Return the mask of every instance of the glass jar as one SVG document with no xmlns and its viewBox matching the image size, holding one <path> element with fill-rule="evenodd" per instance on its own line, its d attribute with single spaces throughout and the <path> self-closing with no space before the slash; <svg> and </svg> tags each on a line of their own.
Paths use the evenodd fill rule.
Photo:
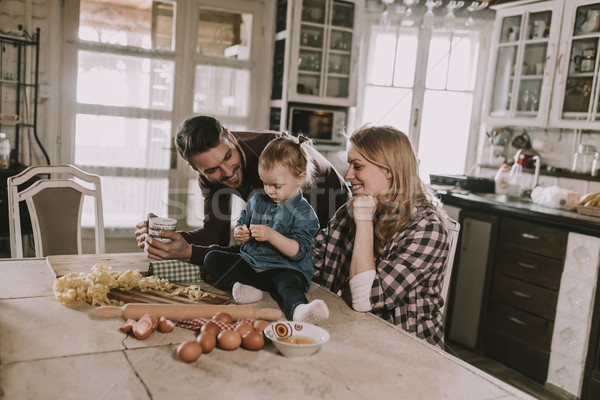
<svg viewBox="0 0 600 400">
<path fill-rule="evenodd" d="M 596 151 L 595 147 L 591 145 L 580 144 L 578 147 L 578 151 L 574 154 L 572 168 L 571 167 L 572 172 L 576 173 L 585 174 L 590 174 L 592 170 L 592 165 Z"/>
<path fill-rule="evenodd" d="M 591 175 L 595 177 L 600 175 L 600 153 L 598 152 L 597 151 L 594 155 L 594 159 L 592 163 Z"/>
<path fill-rule="evenodd" d="M 0 133 L 0 169 L 8 169 L 10 165 L 10 159 L 11 145 L 6 133 Z"/>
</svg>

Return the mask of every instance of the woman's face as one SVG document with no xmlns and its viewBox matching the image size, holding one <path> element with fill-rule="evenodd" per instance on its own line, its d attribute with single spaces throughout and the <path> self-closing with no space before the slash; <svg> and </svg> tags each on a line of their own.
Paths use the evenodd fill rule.
<svg viewBox="0 0 600 400">
<path fill-rule="evenodd" d="M 378 166 L 366 160 L 351 144 L 348 153 L 348 162 L 349 166 L 344 178 L 352 184 L 352 190 L 355 195 L 365 194 L 378 195 L 388 190 L 390 187 L 391 174 L 389 170 Z"/>
</svg>

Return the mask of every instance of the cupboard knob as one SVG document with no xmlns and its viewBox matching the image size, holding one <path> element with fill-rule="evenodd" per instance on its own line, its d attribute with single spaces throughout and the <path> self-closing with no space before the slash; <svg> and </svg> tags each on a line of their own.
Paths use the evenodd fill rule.
<svg viewBox="0 0 600 400">
<path fill-rule="evenodd" d="M 526 239 L 535 240 L 539 240 L 540 238 L 539 236 L 527 233 L 522 233 L 522 235 L 521 236 Z"/>
<path fill-rule="evenodd" d="M 526 325 L 526 322 L 520 320 L 514 317 L 509 317 L 509 320 L 517 324 L 522 325 Z"/>
</svg>

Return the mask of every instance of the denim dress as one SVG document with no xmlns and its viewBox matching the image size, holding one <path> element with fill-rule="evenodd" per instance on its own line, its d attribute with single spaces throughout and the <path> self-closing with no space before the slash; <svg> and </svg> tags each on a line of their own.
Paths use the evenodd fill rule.
<svg viewBox="0 0 600 400">
<path fill-rule="evenodd" d="M 312 207 L 301 193 L 284 202 L 277 204 L 265 193 L 261 191 L 256 193 L 249 199 L 245 209 L 241 213 L 236 226 L 266 225 L 288 238 L 296 241 L 299 246 L 298 252 L 291 258 L 284 255 L 269 243 L 265 241 L 257 241 L 252 238 L 241 247 L 240 256 L 258 272 L 273 268 L 288 268 L 300 271 L 306 279 L 306 290 L 308 290 L 314 271 L 311 253 L 313 239 L 320 227 L 317 215 Z"/>
</svg>

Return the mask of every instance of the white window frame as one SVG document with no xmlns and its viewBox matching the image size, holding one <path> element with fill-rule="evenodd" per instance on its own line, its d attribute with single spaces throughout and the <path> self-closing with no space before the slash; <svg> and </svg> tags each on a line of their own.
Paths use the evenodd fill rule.
<svg viewBox="0 0 600 400">
<path fill-rule="evenodd" d="M 122 108 L 125 116 L 144 118 L 164 117 L 171 121 L 171 137 L 174 138 L 177 128 L 182 121 L 193 114 L 194 80 L 195 66 L 204 59 L 195 53 L 197 30 L 198 7 L 211 7 L 239 12 L 250 12 L 254 14 L 253 24 L 261 24 L 253 29 L 259 30 L 252 42 L 252 57 L 246 63 L 256 69 L 256 79 L 251 80 L 251 92 L 253 96 L 264 95 L 266 100 L 262 102 L 252 102 L 253 111 L 249 112 L 248 129 L 268 127 L 269 99 L 271 68 L 263 68 L 270 63 L 273 45 L 275 0 L 172 0 L 176 3 L 175 22 L 175 51 L 164 51 L 148 50 L 130 47 L 119 49 L 114 46 L 78 40 L 79 18 L 79 0 L 64 0 L 62 11 L 64 24 L 63 35 L 62 80 L 61 107 L 59 129 L 61 133 L 57 142 L 57 153 L 61 164 L 73 164 L 75 153 L 75 115 L 84 109 L 86 105 L 78 105 L 76 100 L 77 54 L 79 50 L 104 51 L 114 54 L 160 57 L 166 60 L 174 61 L 176 78 L 174 83 L 172 111 L 143 110 L 137 109 L 128 111 L 126 106 Z M 180 211 L 183 204 L 189 210 L 194 206 L 186 204 L 190 200 L 188 182 L 196 176 L 187 163 L 183 161 L 172 146 L 171 151 L 171 167 L 168 171 L 169 189 L 169 214 Z M 184 219 L 177 229 L 185 230 L 192 228 L 186 225 Z M 131 236 L 131 229 L 116 229 L 123 234 Z M 140 217 L 153 210 L 140 210 Z M 117 176 L 119 172 L 115 167 L 113 176 Z M 222 121 L 226 127 L 228 121 Z"/>
</svg>

